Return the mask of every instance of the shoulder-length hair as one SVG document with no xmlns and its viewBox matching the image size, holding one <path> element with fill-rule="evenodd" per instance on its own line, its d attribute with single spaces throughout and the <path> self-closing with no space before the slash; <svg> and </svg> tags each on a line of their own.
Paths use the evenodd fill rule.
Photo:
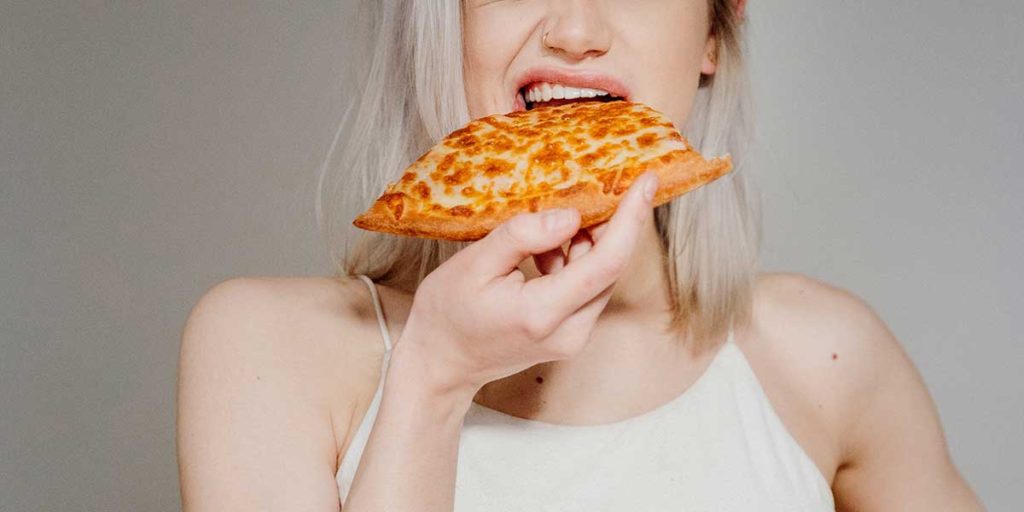
<svg viewBox="0 0 1024 512">
<path fill-rule="evenodd" d="M 469 122 L 462 70 L 462 17 L 460 0 L 371 0 L 362 6 L 364 46 L 353 53 L 364 57 L 360 84 L 351 94 L 351 102 L 319 175 L 316 214 L 338 275 L 365 274 L 374 281 L 412 292 L 426 275 L 468 243 L 406 237 L 359 230 L 350 223 L 411 162 L 452 131 Z M 668 328 L 702 343 L 725 332 L 734 322 L 749 317 L 753 283 L 757 270 L 761 234 L 759 198 L 747 176 L 747 153 L 751 132 L 749 97 L 744 60 L 743 25 L 732 7 L 734 0 L 709 0 L 709 31 L 717 37 L 717 71 L 702 77 L 691 111 L 682 132 L 694 147 L 706 155 L 732 154 L 734 171 L 719 179 L 656 208 L 655 218 L 672 296 L 672 316 Z"/>
</svg>

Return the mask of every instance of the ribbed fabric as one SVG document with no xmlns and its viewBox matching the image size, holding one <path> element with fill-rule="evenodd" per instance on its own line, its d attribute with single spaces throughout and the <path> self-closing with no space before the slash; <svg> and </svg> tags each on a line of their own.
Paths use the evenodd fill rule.
<svg viewBox="0 0 1024 512">
<path fill-rule="evenodd" d="M 834 501 L 828 482 L 778 418 L 730 330 L 728 339 L 696 382 L 673 400 L 641 415 L 608 424 L 579 426 L 553 424 L 515 417 L 474 403 L 469 407 L 460 441 L 455 494 L 455 512 L 592 511 L 684 511 L 689 512 L 834 511 Z M 378 410 L 392 346 L 373 281 L 360 275 L 371 289 L 386 350 L 377 392 L 336 474 L 342 504 L 347 494 Z"/>
</svg>

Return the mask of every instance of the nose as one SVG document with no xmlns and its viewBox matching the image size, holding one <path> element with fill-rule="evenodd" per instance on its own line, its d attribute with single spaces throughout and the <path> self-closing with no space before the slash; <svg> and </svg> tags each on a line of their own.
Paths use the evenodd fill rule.
<svg viewBox="0 0 1024 512">
<path fill-rule="evenodd" d="M 612 39 L 612 32 L 599 1 L 589 0 L 549 0 L 549 14 L 543 25 L 543 31 L 541 36 L 542 44 L 549 50 L 574 60 L 580 60 L 605 54 L 608 50 Z"/>
</svg>

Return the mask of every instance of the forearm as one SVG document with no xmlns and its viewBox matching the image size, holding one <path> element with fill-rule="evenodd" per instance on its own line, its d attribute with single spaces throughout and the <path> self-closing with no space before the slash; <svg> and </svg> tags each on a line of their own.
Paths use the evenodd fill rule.
<svg viewBox="0 0 1024 512">
<path fill-rule="evenodd" d="M 471 389 L 438 389 L 432 386 L 428 368 L 411 344 L 398 343 L 394 348 L 378 414 L 365 448 L 351 488 L 343 507 L 345 512 L 363 512 L 387 510 L 410 512 L 449 512 L 453 511 L 455 478 L 459 440 L 465 415 L 473 396 Z"/>
</svg>

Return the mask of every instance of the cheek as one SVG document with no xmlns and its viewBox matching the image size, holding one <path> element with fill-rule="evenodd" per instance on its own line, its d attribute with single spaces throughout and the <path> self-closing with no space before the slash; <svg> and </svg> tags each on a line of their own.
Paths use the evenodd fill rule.
<svg viewBox="0 0 1024 512">
<path fill-rule="evenodd" d="M 467 104 L 471 118 L 477 118 L 507 110 L 511 98 L 504 97 L 510 94 L 504 82 L 507 70 L 518 48 L 518 39 L 515 31 L 509 30 L 507 18 L 503 24 L 501 16 L 467 14 L 464 27 L 464 62 L 463 69 Z"/>
<path fill-rule="evenodd" d="M 651 83 L 656 84 L 657 90 L 655 95 L 661 106 L 654 105 L 664 112 L 681 131 L 685 124 L 695 100 L 700 80 L 701 57 L 690 54 L 691 48 L 680 48 L 679 51 L 657 55 L 656 61 L 648 63 L 647 69 L 652 70 Z"/>
<path fill-rule="evenodd" d="M 706 41 L 707 26 L 705 21 L 706 10 L 699 7 L 703 1 L 677 3 L 677 8 L 664 13 L 662 17 L 645 21 L 645 30 L 631 32 L 636 34 L 632 48 L 638 85 L 642 87 L 645 102 L 666 114 L 678 128 L 682 128 L 692 108 L 699 82 Z"/>
</svg>

